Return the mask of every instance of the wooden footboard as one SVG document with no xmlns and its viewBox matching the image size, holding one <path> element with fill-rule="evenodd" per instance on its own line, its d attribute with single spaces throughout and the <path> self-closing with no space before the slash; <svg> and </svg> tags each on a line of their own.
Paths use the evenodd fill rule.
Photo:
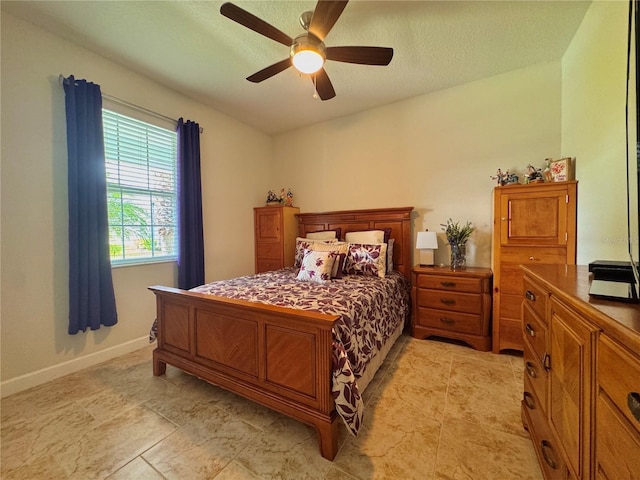
<svg viewBox="0 0 640 480">
<path fill-rule="evenodd" d="M 260 304 L 187 291 L 169 287 L 155 286 L 150 288 L 157 297 L 158 345 L 153 354 L 153 373 L 157 376 L 165 373 L 167 363 L 207 381 L 315 427 L 318 432 L 321 454 L 331 461 L 337 453 L 338 419 L 331 393 L 331 377 L 332 328 L 337 316 Z"/>
</svg>

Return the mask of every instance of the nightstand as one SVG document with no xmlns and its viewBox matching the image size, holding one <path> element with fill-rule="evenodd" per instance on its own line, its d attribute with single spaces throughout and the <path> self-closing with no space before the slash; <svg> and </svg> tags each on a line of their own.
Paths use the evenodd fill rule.
<svg viewBox="0 0 640 480">
<path fill-rule="evenodd" d="M 460 270 L 453 270 L 449 267 L 429 267 L 417 266 L 412 269 L 412 335 L 417 338 L 436 336 L 459 340 L 463 341 L 478 350 L 485 351 L 491 350 L 491 342 L 490 325 L 492 301 L 492 271 L 487 268 L 468 267 Z"/>
</svg>

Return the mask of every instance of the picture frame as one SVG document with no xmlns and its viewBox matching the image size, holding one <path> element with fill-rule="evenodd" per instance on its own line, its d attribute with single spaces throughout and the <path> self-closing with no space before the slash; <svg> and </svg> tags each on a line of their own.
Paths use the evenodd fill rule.
<svg viewBox="0 0 640 480">
<path fill-rule="evenodd" d="M 566 181 L 573 180 L 573 166 L 571 157 L 566 157 L 561 159 L 550 162 L 550 169 L 551 177 L 553 182 L 562 182 Z"/>
</svg>

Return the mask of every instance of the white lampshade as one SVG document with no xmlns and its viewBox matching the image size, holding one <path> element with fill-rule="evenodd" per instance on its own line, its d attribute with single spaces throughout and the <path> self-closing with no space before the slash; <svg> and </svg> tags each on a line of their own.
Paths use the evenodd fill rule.
<svg viewBox="0 0 640 480">
<path fill-rule="evenodd" d="M 423 232 L 417 232 L 416 249 L 420 249 L 420 265 L 434 265 L 434 250 L 438 248 L 437 237 L 436 232 L 425 231 Z"/>
<path fill-rule="evenodd" d="M 436 232 L 425 231 L 423 232 L 417 232 L 416 249 L 438 249 L 437 236 Z"/>
</svg>

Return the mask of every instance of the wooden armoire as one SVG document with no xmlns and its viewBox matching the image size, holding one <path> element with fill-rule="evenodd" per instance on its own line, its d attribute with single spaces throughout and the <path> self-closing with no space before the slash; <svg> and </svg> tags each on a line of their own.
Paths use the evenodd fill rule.
<svg viewBox="0 0 640 480">
<path fill-rule="evenodd" d="M 295 253 L 296 239 L 298 232 L 298 222 L 296 216 L 299 212 L 299 208 L 283 206 L 254 207 L 255 251 L 255 269 L 256 273 L 275 270 L 289 266 L 293 266 Z"/>
<path fill-rule="evenodd" d="M 492 337 L 493 352 L 498 353 L 503 349 L 523 350 L 522 305 L 524 294 L 522 265 L 541 264 L 576 264 L 576 223 L 577 181 L 558 182 L 499 186 L 495 187 L 493 196 L 494 208 L 492 251 L 493 291 L 493 319 Z"/>
</svg>

